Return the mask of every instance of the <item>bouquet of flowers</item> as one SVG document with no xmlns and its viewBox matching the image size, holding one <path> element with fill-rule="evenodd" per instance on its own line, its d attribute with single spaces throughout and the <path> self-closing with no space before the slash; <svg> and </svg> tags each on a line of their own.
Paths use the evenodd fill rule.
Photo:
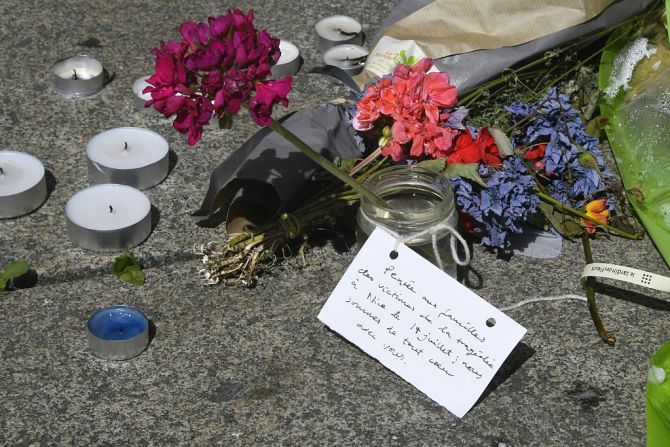
<svg viewBox="0 0 670 447">
<path fill-rule="evenodd" d="M 628 214 L 615 176 L 608 172 L 597 135 L 589 134 L 586 121 L 592 116 L 594 101 L 585 101 L 594 79 L 586 66 L 604 47 L 575 64 L 573 45 L 545 55 L 478 88 L 460 101 L 447 73 L 431 72 L 432 60 L 425 58 L 412 65 L 400 63 L 391 73 L 368 86 L 355 104 L 350 105 L 351 123 L 371 153 L 363 160 L 326 160 L 271 117 L 274 104 L 287 105 L 292 79 L 266 80 L 279 56 L 278 41 L 253 26 L 253 14 L 234 10 L 223 16 L 209 19 L 207 23 L 186 22 L 180 26 L 181 41 L 163 43 L 153 51 L 156 57 L 156 74 L 149 78 L 151 98 L 147 103 L 168 117 L 175 116 L 173 127 L 186 135 L 191 146 L 202 138 L 202 129 L 215 115 L 222 127 L 231 127 L 234 117 L 246 103 L 253 121 L 276 131 L 339 180 L 333 184 L 332 179 L 306 204 L 261 227 L 239 234 L 225 235 L 223 241 L 198 247 L 204 266 L 200 272 L 209 284 L 236 282 L 251 286 L 262 270 L 271 267 L 297 237 L 303 240 L 315 229 L 332 228 L 337 219 L 354 213 L 362 194 L 380 206 L 388 206 L 363 185 L 366 177 L 390 163 L 422 164 L 450 178 L 456 199 L 460 228 L 491 249 L 509 251 L 511 234 L 523 233 L 530 223 L 557 232 L 569 239 L 582 238 L 586 261 L 592 263 L 589 238 L 602 233 L 637 239 L 643 235 L 630 231 L 625 218 Z M 592 280 L 586 292 L 591 312 L 602 339 L 614 340 L 605 330 L 596 311 Z M 562 81 L 570 73 L 576 75 L 568 82 Z"/>
<path fill-rule="evenodd" d="M 545 96 L 530 104 L 515 102 L 506 107 L 513 130 L 511 141 L 500 129 L 484 127 L 476 128 L 464 125 L 469 110 L 456 106 L 456 92 L 445 73 L 428 73 L 431 63 L 430 59 L 424 59 L 413 66 L 398 65 L 392 75 L 368 87 L 356 106 L 353 125 L 366 139 L 377 142 L 379 147 L 373 154 L 388 156 L 396 163 L 419 163 L 439 171 L 451 179 L 461 220 L 461 228 L 480 238 L 483 245 L 505 251 L 510 245 L 510 234 L 523 232 L 524 224 L 539 211 L 543 212 L 554 229 L 566 237 L 574 237 L 583 232 L 593 236 L 598 228 L 625 236 L 631 235 L 608 225 L 610 213 L 614 213 L 616 202 L 607 191 L 606 180 L 612 176 L 605 169 L 598 138 L 588 135 L 580 113 L 570 103 L 567 95 L 558 93 L 556 88 L 549 89 Z"/>
</svg>

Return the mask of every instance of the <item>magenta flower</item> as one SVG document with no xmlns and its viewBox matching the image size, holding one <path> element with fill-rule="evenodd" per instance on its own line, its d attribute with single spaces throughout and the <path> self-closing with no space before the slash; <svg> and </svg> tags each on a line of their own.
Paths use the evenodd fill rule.
<svg viewBox="0 0 670 447">
<path fill-rule="evenodd" d="M 230 125 L 233 116 L 246 104 L 254 121 L 263 126 L 270 125 L 273 107 L 278 103 L 288 106 L 287 94 L 291 91 L 292 78 L 270 81 L 266 80 L 280 55 L 278 39 L 272 38 L 266 30 L 256 30 L 253 24 L 253 9 L 246 14 L 236 8 L 219 17 L 209 17 L 207 23 L 185 22 L 178 28 L 182 41 L 163 43 L 152 51 L 156 58 L 156 73 L 147 80 L 150 86 L 144 90 L 153 96 L 144 106 L 151 106 L 167 117 L 176 116 L 173 127 L 188 136 L 188 145 L 194 145 L 200 140 L 203 128 L 215 113 L 220 121 Z"/>
<path fill-rule="evenodd" d="M 188 86 L 188 78 L 186 68 L 183 63 L 182 58 L 184 48 L 179 42 L 161 42 L 161 46 L 152 51 L 156 56 L 156 73 L 151 76 L 147 82 L 152 85 L 144 89 L 144 93 L 152 93 L 152 99 L 147 102 L 146 106 L 153 106 L 166 116 L 170 116 L 175 113 L 174 109 L 176 102 L 173 98 L 183 95 L 188 95 L 192 93 Z"/>
<path fill-rule="evenodd" d="M 277 121 L 272 119 L 273 107 L 279 103 L 288 107 L 287 97 L 292 87 L 292 77 L 267 81 L 271 68 L 280 57 L 279 40 L 271 37 L 266 30 L 257 31 L 253 24 L 253 10 L 245 14 L 236 9 L 223 16 L 208 18 L 207 23 L 184 22 L 179 29 L 183 41 L 163 44 L 152 52 L 156 57 L 156 73 L 148 79 L 150 86 L 144 90 L 151 93 L 152 99 L 146 103 L 146 107 L 153 106 L 167 117 L 177 114 L 172 127 L 187 135 L 188 145 L 194 145 L 201 139 L 204 127 L 216 114 L 220 126 L 226 128 L 232 125 L 234 115 L 246 104 L 253 120 L 261 126 L 268 126 L 298 148 L 330 173 L 379 206 L 387 206 L 374 194 L 306 144 Z"/>
<path fill-rule="evenodd" d="M 256 94 L 249 103 L 249 109 L 253 120 L 261 126 L 269 126 L 271 122 L 271 115 L 273 106 L 278 103 L 282 103 L 284 106 L 288 106 L 287 94 L 291 91 L 292 85 L 292 77 L 281 79 L 264 83 L 258 83 L 256 86 Z"/>
<path fill-rule="evenodd" d="M 187 99 L 184 96 L 185 101 L 183 101 L 184 106 L 177 112 L 177 116 L 173 123 L 173 127 L 180 132 L 187 134 L 187 140 L 189 145 L 195 145 L 201 139 L 204 125 L 210 122 L 213 111 L 212 103 L 204 97 L 195 95 Z"/>
</svg>

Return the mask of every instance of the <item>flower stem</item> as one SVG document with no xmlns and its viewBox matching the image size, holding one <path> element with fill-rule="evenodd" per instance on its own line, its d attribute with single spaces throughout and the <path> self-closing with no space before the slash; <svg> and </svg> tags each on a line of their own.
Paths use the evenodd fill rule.
<svg viewBox="0 0 670 447">
<path fill-rule="evenodd" d="M 354 167 L 349 173 L 349 176 L 353 176 L 364 168 L 378 157 L 381 153 L 382 148 L 378 146 L 378 148 L 356 165 Z"/>
<path fill-rule="evenodd" d="M 272 119 L 270 126 L 273 130 L 302 151 L 306 155 L 320 166 L 340 180 L 348 185 L 363 197 L 365 197 L 377 206 L 388 209 L 388 204 L 363 185 L 351 177 L 341 170 L 331 162 L 312 149 L 298 137 L 275 120 Z"/>
<path fill-rule="evenodd" d="M 598 311 L 595 299 L 595 277 L 587 277 L 585 286 L 588 308 L 592 319 L 600 337 L 605 342 L 611 346 L 615 344 L 616 340 L 615 334 L 606 330 Z M 593 263 L 593 259 L 592 252 L 588 235 L 584 234 L 582 240 L 586 264 L 590 264 Z"/>
<path fill-rule="evenodd" d="M 641 240 L 644 236 L 641 234 L 630 234 L 610 225 L 604 224 L 596 219 L 589 216 L 585 213 L 571 207 L 540 191 L 536 191 L 535 194 L 543 201 L 551 205 L 560 211 L 565 212 L 590 221 L 614 234 L 628 239 L 637 240 Z"/>
</svg>

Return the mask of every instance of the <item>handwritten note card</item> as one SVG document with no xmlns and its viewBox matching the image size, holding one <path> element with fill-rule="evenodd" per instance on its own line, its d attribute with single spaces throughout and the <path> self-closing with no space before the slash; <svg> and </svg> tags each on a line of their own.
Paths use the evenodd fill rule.
<svg viewBox="0 0 670 447">
<path fill-rule="evenodd" d="M 319 314 L 320 320 L 457 416 L 462 417 L 470 410 L 509 354 L 526 332 L 524 328 L 406 246 L 400 243 L 394 260 L 390 255 L 395 245 L 395 239 L 383 230 L 375 229 L 334 290 Z"/>
</svg>

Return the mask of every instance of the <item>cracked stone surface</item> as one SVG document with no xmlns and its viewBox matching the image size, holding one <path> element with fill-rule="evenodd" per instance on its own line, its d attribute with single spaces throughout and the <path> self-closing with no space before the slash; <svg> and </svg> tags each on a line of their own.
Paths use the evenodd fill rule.
<svg viewBox="0 0 670 447">
<path fill-rule="evenodd" d="M 174 38 L 179 23 L 222 13 L 230 7 L 255 8 L 257 24 L 300 47 L 305 64 L 295 80 L 289 111 L 318 105 L 348 94 L 337 81 L 305 73 L 321 61 L 313 42 L 312 25 L 325 16 L 343 13 L 357 18 L 371 36 L 393 5 L 381 0 L 310 2 L 302 0 L 233 3 L 207 0 L 126 2 L 68 0 L 42 3 L 5 1 L 0 4 L 0 104 L 0 139 L 3 149 L 26 151 L 41 159 L 52 177 L 49 200 L 32 215 L 0 221 L 0 265 L 18 258 L 27 259 L 40 276 L 37 285 L 0 298 L 0 445 L 404 445 L 538 446 L 561 445 L 644 445 L 644 388 L 648 358 L 669 336 L 667 294 L 607 281 L 598 285 L 598 303 L 606 326 L 617 333 L 618 343 L 610 348 L 598 338 L 583 301 L 533 303 L 508 313 L 529 330 L 482 398 L 464 418 L 460 420 L 319 322 L 316 316 L 356 251 L 337 251 L 329 241 L 307 251 L 308 266 L 298 268 L 284 264 L 253 289 L 202 285 L 196 274 L 201 262 L 192 253 L 192 245 L 218 239 L 223 230 L 197 227 L 189 218 L 204 196 L 211 171 L 258 129 L 247 117 L 240 116 L 232 130 L 207 130 L 201 144 L 191 149 L 168 121 L 155 114 L 134 111 L 131 82 L 152 70 L 150 49 L 162 39 Z M 110 273 L 113 256 L 80 249 L 68 239 L 64 218 L 64 203 L 77 191 L 88 186 L 84 145 L 96 133 L 116 126 L 146 126 L 166 137 L 177 160 L 166 181 L 146 193 L 161 214 L 149 239 L 133 251 L 146 267 L 147 284 L 131 288 Z M 539 260 L 516 256 L 506 261 L 476 247 L 472 267 L 464 282 L 495 306 L 506 306 L 527 298 L 581 292 L 578 281 L 583 263 L 580 244 L 567 242 L 560 258 Z M 143 355 L 126 362 L 106 362 L 90 354 L 84 325 L 95 309 L 121 303 L 140 307 L 156 325 L 156 335 Z M 115 77 L 105 89 L 88 99 L 75 100 L 57 96 L 51 89 L 48 68 L 54 61 L 78 53 L 94 54 Z M 594 243 L 594 259 L 665 274 L 669 271 L 649 239 L 636 242 L 612 238 Z"/>
</svg>

